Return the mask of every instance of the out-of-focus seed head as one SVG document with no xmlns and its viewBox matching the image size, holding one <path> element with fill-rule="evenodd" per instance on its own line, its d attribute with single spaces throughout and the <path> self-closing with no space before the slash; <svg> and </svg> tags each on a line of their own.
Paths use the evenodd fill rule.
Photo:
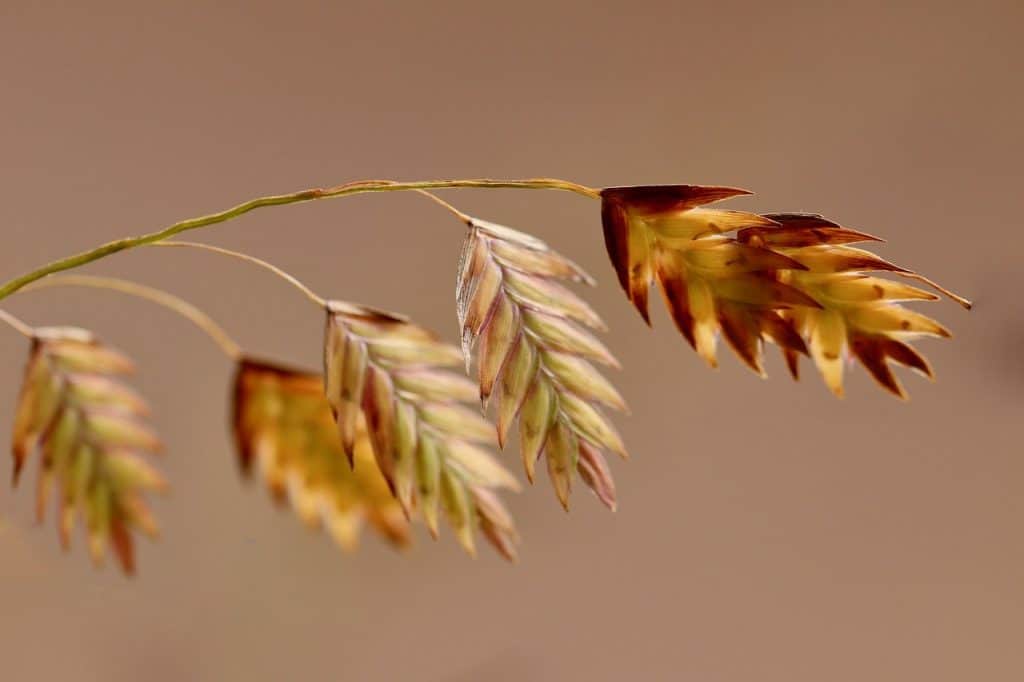
<svg viewBox="0 0 1024 682">
<path fill-rule="evenodd" d="M 353 550 L 357 545 L 361 529 L 367 524 L 385 539 L 397 546 L 406 546 L 411 540 L 409 522 L 376 465 L 364 419 L 357 418 L 353 435 L 353 467 L 346 461 L 330 407 L 324 395 L 322 379 L 319 375 L 291 369 L 269 363 L 247 359 L 240 362 L 236 370 L 233 409 L 233 430 L 241 469 L 247 476 L 257 471 L 276 500 L 288 502 L 303 522 L 312 527 L 323 527 L 343 549 Z"/>
<path fill-rule="evenodd" d="M 14 479 L 17 483 L 26 460 L 34 453 L 39 453 L 39 472 L 35 511 L 42 522 L 53 490 L 57 487 L 60 538 L 68 548 L 76 518 L 84 519 L 87 530 L 89 551 L 95 563 L 101 564 L 109 544 L 125 573 L 132 574 L 135 568 L 133 529 L 154 537 L 159 530 L 143 499 L 144 493 L 164 491 L 166 484 L 162 476 L 143 459 L 142 453 L 160 451 L 161 443 L 143 420 L 149 409 L 138 395 L 116 378 L 133 370 L 133 364 L 126 356 L 101 344 L 90 332 L 74 328 L 47 328 L 36 330 L 19 400 L 13 432 Z"/>
</svg>

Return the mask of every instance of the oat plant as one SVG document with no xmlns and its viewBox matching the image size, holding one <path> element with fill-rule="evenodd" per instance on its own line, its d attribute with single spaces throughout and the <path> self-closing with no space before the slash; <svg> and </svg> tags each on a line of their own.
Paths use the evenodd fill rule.
<svg viewBox="0 0 1024 682">
<path fill-rule="evenodd" d="M 658 288 L 676 328 L 704 361 L 716 367 L 719 337 L 757 374 L 764 377 L 763 342 L 778 346 L 794 379 L 799 377 L 800 356 L 808 356 L 831 392 L 842 397 L 844 366 L 861 363 L 884 390 L 906 399 L 892 363 L 932 378 L 932 367 L 909 342 L 924 336 L 950 337 L 946 327 L 901 303 L 935 300 L 942 294 L 968 309 L 971 303 L 922 276 L 854 245 L 881 240 L 811 213 L 759 214 L 715 206 L 748 191 L 727 187 L 680 185 L 617 187 L 599 190 L 559 179 L 519 180 L 363 181 L 252 200 L 221 212 L 181 221 L 156 232 L 120 239 L 51 263 L 0 285 L 0 300 L 20 292 L 60 286 L 92 287 L 139 297 L 178 312 L 208 334 L 235 369 L 230 423 L 241 473 L 262 480 L 274 500 L 289 507 L 308 526 L 323 528 L 343 549 L 354 549 L 365 526 L 399 548 L 410 543 L 416 524 L 438 538 L 442 517 L 461 546 L 472 555 L 481 537 L 506 559 L 516 559 L 519 534 L 501 495 L 521 487 L 499 453 L 516 439 L 526 478 L 532 483 L 541 460 L 560 504 L 568 510 L 577 478 L 610 510 L 618 506 L 608 455 L 627 457 L 626 447 L 608 412 L 627 412 L 626 403 L 605 374 L 620 365 L 601 340 L 606 325 L 580 294 L 595 280 L 567 257 L 530 233 L 467 215 L 431 190 L 466 188 L 564 191 L 599 201 L 606 250 L 626 296 L 649 325 L 651 288 Z M 30 325 L 2 309 L 0 319 L 29 340 L 29 356 L 13 427 L 14 484 L 29 458 L 37 462 L 36 516 L 42 521 L 53 501 L 61 544 L 70 547 L 77 519 L 84 526 L 90 555 L 99 564 L 111 550 L 126 573 L 134 572 L 134 533 L 158 533 L 144 496 L 164 490 L 167 483 L 147 459 L 162 446 L 147 424 L 148 408 L 126 384 L 133 363 L 85 329 Z M 233 250 L 172 238 L 262 209 L 362 193 L 415 191 L 447 210 L 467 230 L 457 266 L 454 314 L 461 342 L 455 346 L 398 313 L 321 295 L 271 263 Z M 323 349 L 323 367 L 317 372 L 254 356 L 199 308 L 167 292 L 117 278 L 62 273 L 128 249 L 147 246 L 190 248 L 245 261 L 283 278 L 324 317 Z"/>
</svg>

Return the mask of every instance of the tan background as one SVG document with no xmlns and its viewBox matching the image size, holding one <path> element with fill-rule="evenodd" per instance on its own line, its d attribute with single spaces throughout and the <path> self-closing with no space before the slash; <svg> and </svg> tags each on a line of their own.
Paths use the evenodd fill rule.
<svg viewBox="0 0 1024 682">
<path fill-rule="evenodd" d="M 759 195 L 734 205 L 763 210 L 816 210 L 889 238 L 884 255 L 922 270 L 979 301 L 971 315 L 947 303 L 930 306 L 958 338 L 922 344 L 940 374 L 936 385 L 906 376 L 914 401 L 901 405 L 854 371 L 846 401 L 832 400 L 815 375 L 793 385 L 773 353 L 767 383 L 746 372 L 726 350 L 718 373 L 704 368 L 658 310 L 652 333 L 625 304 L 603 252 L 595 203 L 567 195 L 507 191 L 449 193 L 463 209 L 534 232 L 576 258 L 602 280 L 590 298 L 614 329 L 607 340 L 627 368 L 617 379 L 635 414 L 618 421 L 635 459 L 614 466 L 622 500 L 615 516 L 579 492 L 571 515 L 561 513 L 546 481 L 512 501 L 526 541 L 520 566 L 509 567 L 488 553 L 470 562 L 447 536 L 401 557 L 372 539 L 352 557 L 271 507 L 263 490 L 239 484 L 225 428 L 228 365 L 204 337 L 162 310 L 105 292 L 50 291 L 12 299 L 6 307 L 34 323 L 84 323 L 136 356 L 170 450 L 163 464 L 175 488 L 157 507 L 166 537 L 143 545 L 139 580 L 91 570 L 81 545 L 62 558 L 52 526 L 32 527 L 29 489 L 0 495 L 0 675 L 10 680 L 560 680 L 678 679 L 705 682 L 1024 680 L 1024 468 L 1021 446 L 1024 322 L 1021 219 L 1022 8 L 1019 2 L 893 3 L 760 2 L 562 3 L 121 2 L 55 3 L 3 0 L 0 4 L 0 276 L 12 276 L 58 256 L 260 195 L 368 177 L 563 176 L 594 185 L 658 182 L 728 183 L 754 188 Z M 461 235 L 456 223 L 415 196 L 390 195 L 268 210 L 199 235 L 273 259 L 324 293 L 405 311 L 454 339 L 453 276 Z M 200 302 L 255 351 L 316 367 L 321 317 L 292 291 L 266 274 L 203 253 L 134 252 L 99 263 L 92 271 L 136 277 Z M 11 415 L 25 349 L 15 333 L 0 333 L 0 414 Z"/>
</svg>

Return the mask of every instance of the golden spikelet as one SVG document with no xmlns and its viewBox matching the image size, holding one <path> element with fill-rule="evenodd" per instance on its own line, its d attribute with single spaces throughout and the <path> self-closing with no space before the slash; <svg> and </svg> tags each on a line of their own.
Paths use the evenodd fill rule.
<svg viewBox="0 0 1024 682">
<path fill-rule="evenodd" d="M 612 188 L 602 191 L 602 215 L 606 245 L 624 291 L 648 323 L 648 289 L 657 281 L 677 328 L 710 365 L 716 365 L 716 343 L 719 333 L 747 365 L 763 376 L 761 340 L 771 340 L 780 346 L 795 379 L 799 354 L 811 355 L 830 389 L 841 396 L 843 361 L 851 355 L 861 361 L 884 388 L 903 398 L 905 394 L 886 363 L 888 358 L 932 376 L 927 362 L 904 341 L 923 335 L 948 336 L 948 331 L 932 319 L 893 303 L 905 300 L 933 300 L 939 297 L 915 287 L 863 274 L 867 271 L 885 271 L 926 282 L 966 306 L 970 304 L 922 277 L 848 244 L 879 239 L 870 235 L 845 228 L 814 214 L 759 214 L 707 208 L 710 203 L 749 192 L 735 188 L 680 185 Z"/>
<path fill-rule="evenodd" d="M 614 387 L 590 362 L 618 367 L 618 363 L 602 343 L 580 326 L 604 330 L 604 324 L 592 308 L 558 281 L 593 284 L 593 280 L 576 265 L 548 247 L 542 240 L 503 226 L 471 218 L 461 257 L 456 296 L 464 353 L 468 361 L 476 347 L 480 396 L 485 407 L 495 389 L 499 396 L 497 427 L 499 444 L 503 446 L 514 421 L 518 416 L 521 455 L 528 478 L 533 481 L 535 463 L 542 454 L 546 457 L 549 476 L 559 500 L 567 510 L 573 476 L 576 471 L 605 505 L 616 508 L 614 484 L 601 449 L 608 449 L 626 458 L 627 452 L 618 432 L 596 405 L 626 410 L 625 403 Z"/>
<path fill-rule="evenodd" d="M 932 378 L 932 371 L 927 361 L 905 341 L 923 336 L 950 337 L 950 332 L 935 320 L 895 303 L 899 301 L 931 301 L 939 299 L 937 295 L 908 284 L 865 274 L 879 271 L 917 278 L 914 274 L 867 251 L 845 245 L 862 241 L 879 241 L 874 237 L 845 229 L 821 217 L 801 214 L 777 214 L 768 216 L 780 226 L 767 230 L 748 228 L 739 231 L 738 239 L 744 243 L 765 245 L 799 263 L 804 268 L 780 272 L 779 277 L 815 300 L 820 307 L 794 307 L 784 313 L 807 341 L 811 356 L 831 391 L 842 396 L 844 358 L 849 355 L 857 359 L 883 388 L 903 399 L 907 394 L 888 366 L 889 359 Z M 796 354 L 783 350 L 794 378 L 798 375 Z"/>
<path fill-rule="evenodd" d="M 477 526 L 500 553 L 512 560 L 517 536 L 511 517 L 493 491 L 502 488 L 519 490 L 518 481 L 497 462 L 485 446 L 494 442 L 493 425 L 464 403 L 476 399 L 477 387 L 466 378 L 445 369 L 463 363 L 459 350 L 438 340 L 433 334 L 397 315 L 349 303 L 329 302 L 325 338 L 325 392 L 336 419 L 344 451 L 352 458 L 360 415 L 365 419 L 368 435 L 378 465 L 399 503 L 408 514 L 418 509 L 432 534 L 437 537 L 439 509 L 443 507 L 461 545 L 472 555 L 475 551 L 474 537 Z"/>
<path fill-rule="evenodd" d="M 233 428 L 241 469 L 248 477 L 255 466 L 276 500 L 289 502 L 301 520 L 311 527 L 323 527 L 344 550 L 352 550 L 357 546 L 361 528 L 367 524 L 395 546 L 406 546 L 410 540 L 409 522 L 376 465 L 363 419 L 357 421 L 354 436 L 354 468 L 346 461 L 331 411 L 323 393 L 323 382 L 319 375 L 285 368 L 269 363 L 244 358 L 237 366 L 234 385 Z"/>
<path fill-rule="evenodd" d="M 149 411 L 142 399 L 115 378 L 133 371 L 132 362 L 124 356 L 100 344 L 88 331 L 72 328 L 45 328 L 34 330 L 31 352 L 19 400 L 13 432 L 14 479 L 16 483 L 25 462 L 33 452 L 41 452 L 36 503 L 36 515 L 42 522 L 55 481 L 59 487 L 59 532 L 63 547 L 68 548 L 77 514 L 83 516 L 87 528 L 89 551 L 95 564 L 101 564 L 109 542 L 125 574 L 135 572 L 133 529 L 154 537 L 159 530 L 141 496 L 147 492 L 164 490 L 164 479 L 140 457 L 140 453 L 160 450 L 160 440 L 140 421 Z"/>
</svg>

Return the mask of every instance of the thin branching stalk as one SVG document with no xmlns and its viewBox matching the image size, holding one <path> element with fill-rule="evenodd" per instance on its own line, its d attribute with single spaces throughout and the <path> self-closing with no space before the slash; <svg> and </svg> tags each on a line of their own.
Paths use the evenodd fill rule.
<svg viewBox="0 0 1024 682">
<path fill-rule="evenodd" d="M 262 259 L 240 252 L 204 243 L 185 241 L 156 242 L 149 246 L 168 247 L 193 248 L 224 255 L 256 265 L 269 271 L 286 281 L 300 291 L 311 301 L 320 308 L 326 308 L 326 300 L 317 294 L 295 277 L 278 267 Z"/>
<path fill-rule="evenodd" d="M 434 194 L 425 190 L 417 190 L 419 194 L 424 196 L 448 211 L 454 215 L 458 219 L 462 222 L 468 224 L 472 223 L 472 218 L 458 209 L 450 203 Z"/>
<path fill-rule="evenodd" d="M 383 180 L 371 180 L 348 183 L 327 189 L 317 188 L 287 194 L 259 197 L 220 212 L 181 221 L 158 231 L 108 242 L 95 248 L 58 260 L 11 280 L 0 286 L 0 299 L 4 299 L 32 282 L 54 273 L 75 268 L 127 249 L 159 242 L 184 232 L 228 221 L 257 209 L 272 206 L 279 206 L 364 193 L 451 188 L 505 188 L 558 190 L 572 192 L 590 198 L 600 198 L 599 190 L 565 180 L 546 178 L 518 180 L 474 179 L 398 182 Z"/>
<path fill-rule="evenodd" d="M 0 309 L 0 320 L 7 324 L 27 338 L 32 338 L 34 334 L 32 327 L 4 310 Z"/>
<path fill-rule="evenodd" d="M 180 315 L 194 324 L 211 338 L 230 359 L 238 361 L 242 356 L 241 346 L 219 325 L 208 315 L 193 305 L 165 291 L 122 279 L 107 277 L 84 275 L 61 275 L 44 278 L 23 288 L 25 292 L 54 287 L 67 286 L 95 288 L 116 291 L 158 304 Z M 8 315 L 0 310 L 0 317 L 7 321 Z M 28 328 L 30 337 L 32 328 Z"/>
</svg>

